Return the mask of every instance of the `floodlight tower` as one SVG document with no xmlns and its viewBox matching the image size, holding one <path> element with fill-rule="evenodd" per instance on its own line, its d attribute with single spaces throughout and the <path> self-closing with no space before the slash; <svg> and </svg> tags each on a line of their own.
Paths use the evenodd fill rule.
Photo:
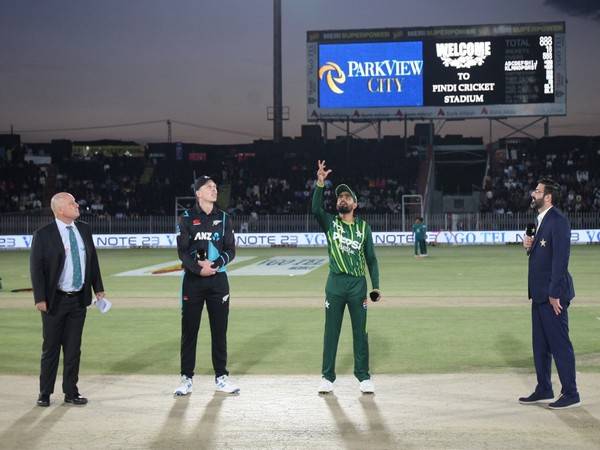
<svg viewBox="0 0 600 450">
<path fill-rule="evenodd" d="M 283 132 L 282 83 L 282 70 L 281 47 L 281 0 L 273 0 L 273 17 L 274 21 L 273 34 L 273 118 L 273 142 L 280 142 Z"/>
</svg>

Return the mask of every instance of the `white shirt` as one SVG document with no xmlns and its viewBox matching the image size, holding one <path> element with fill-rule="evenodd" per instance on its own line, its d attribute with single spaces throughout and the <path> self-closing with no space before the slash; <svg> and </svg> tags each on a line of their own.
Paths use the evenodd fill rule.
<svg viewBox="0 0 600 450">
<path fill-rule="evenodd" d="M 550 207 L 541 213 L 537 215 L 537 229 L 539 229 L 541 225 L 542 221 L 546 214 L 552 207 L 551 205 Z"/>
<path fill-rule="evenodd" d="M 68 226 L 72 226 L 78 245 L 81 271 L 83 284 L 85 278 L 86 256 L 85 246 L 82 238 L 74 222 L 67 224 L 58 219 L 55 218 L 63 244 L 66 256 L 64 266 L 58 284 L 58 289 L 66 292 L 79 291 L 83 286 L 73 286 L 73 259 L 71 255 L 71 249 Z"/>
</svg>

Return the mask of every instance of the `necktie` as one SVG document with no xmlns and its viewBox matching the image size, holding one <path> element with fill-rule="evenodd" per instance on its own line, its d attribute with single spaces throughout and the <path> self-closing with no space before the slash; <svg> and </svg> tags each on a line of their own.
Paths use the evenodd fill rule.
<svg viewBox="0 0 600 450">
<path fill-rule="evenodd" d="M 69 232 L 69 236 L 70 248 L 73 265 L 73 289 L 79 289 L 82 285 L 81 263 L 80 260 L 79 249 L 76 237 L 72 226 L 66 226 Z"/>
</svg>

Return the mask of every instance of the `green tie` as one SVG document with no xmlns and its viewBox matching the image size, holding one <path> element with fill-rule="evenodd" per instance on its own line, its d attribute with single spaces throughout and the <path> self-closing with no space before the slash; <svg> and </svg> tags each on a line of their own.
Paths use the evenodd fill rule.
<svg viewBox="0 0 600 450">
<path fill-rule="evenodd" d="M 76 237 L 72 226 L 67 226 L 69 233 L 69 237 L 71 254 L 73 266 L 73 289 L 79 289 L 82 285 L 82 279 L 80 258 L 78 245 Z"/>
</svg>

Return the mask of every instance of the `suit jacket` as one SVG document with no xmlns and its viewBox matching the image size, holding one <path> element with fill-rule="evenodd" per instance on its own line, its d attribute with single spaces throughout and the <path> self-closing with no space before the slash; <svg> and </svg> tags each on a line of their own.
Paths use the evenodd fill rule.
<svg viewBox="0 0 600 450">
<path fill-rule="evenodd" d="M 33 236 L 30 258 L 30 270 L 35 304 L 46 300 L 48 308 L 48 312 L 52 312 L 56 305 L 55 298 L 59 280 L 64 266 L 66 255 L 58 227 L 55 220 L 37 230 Z M 92 237 L 91 229 L 87 223 L 76 220 L 75 224 L 83 240 L 86 252 L 86 260 L 82 300 L 84 306 L 90 305 L 92 300 L 92 287 L 96 293 L 104 290 L 96 251 Z"/>
<path fill-rule="evenodd" d="M 556 207 L 552 207 L 545 215 L 536 233 L 529 257 L 528 284 L 529 297 L 536 303 L 544 303 L 549 301 L 549 297 L 559 298 L 563 302 L 570 302 L 575 296 L 573 281 L 568 269 L 570 250 L 571 231 L 568 219 Z"/>
</svg>

